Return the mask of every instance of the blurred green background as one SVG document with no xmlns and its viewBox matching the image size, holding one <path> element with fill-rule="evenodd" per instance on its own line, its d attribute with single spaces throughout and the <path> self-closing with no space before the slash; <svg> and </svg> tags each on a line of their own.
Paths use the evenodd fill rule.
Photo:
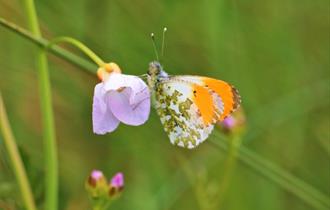
<svg viewBox="0 0 330 210">
<path fill-rule="evenodd" d="M 205 75 L 228 81 L 238 88 L 242 96 L 247 128 L 242 140 L 245 147 L 309 184 L 329 198 L 330 194 L 330 75 L 329 71 L 330 65 L 330 3 L 326 0 L 268 0 L 264 1 L 218 0 L 201 1 L 113 0 L 74 0 L 64 1 L 36 0 L 36 6 L 44 37 L 49 39 L 59 36 L 70 36 L 85 43 L 106 61 L 115 61 L 120 65 L 124 73 L 141 75 L 147 72 L 148 63 L 155 58 L 149 34 L 155 32 L 159 45 L 163 26 L 167 26 L 165 57 L 163 64 L 168 73 Z M 92 169 L 101 169 L 109 177 L 121 170 L 125 175 L 125 189 L 122 197 L 113 204 L 111 209 L 176 210 L 201 209 L 199 200 L 211 202 L 207 192 L 218 189 L 225 170 L 226 150 L 220 150 L 211 143 L 219 141 L 218 135 L 213 134 L 208 141 L 194 150 L 187 150 L 171 145 L 154 110 L 148 122 L 142 126 L 132 127 L 121 124 L 115 132 L 104 136 L 97 136 L 92 133 L 91 113 L 93 90 L 98 81 L 97 77 L 49 53 L 49 59 L 59 156 L 60 178 L 60 209 L 91 209 L 83 184 Z M 43 202 L 44 157 L 41 130 L 38 89 L 34 55 L 35 45 L 0 26 L 0 86 L 13 130 L 23 156 L 38 204 Z M 306 201 L 287 191 L 283 187 L 240 161 L 232 171 L 226 192 L 222 196 L 222 205 L 214 209 L 246 210 L 313 209 Z M 0 209 L 21 209 L 20 198 L 2 140 L 0 138 Z M 25 28 L 27 24 L 21 2 L 16 0 L 0 0 L 0 16 Z M 82 56 L 80 52 L 66 45 L 65 48 Z"/>
</svg>

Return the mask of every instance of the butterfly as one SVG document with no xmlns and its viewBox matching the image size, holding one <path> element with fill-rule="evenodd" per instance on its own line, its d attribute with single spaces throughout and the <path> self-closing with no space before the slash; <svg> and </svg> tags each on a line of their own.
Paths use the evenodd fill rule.
<svg viewBox="0 0 330 210">
<path fill-rule="evenodd" d="M 202 76 L 195 76 L 185 75 L 173 76 L 166 73 L 158 61 L 154 61 L 149 64 L 147 81 L 155 102 L 155 107 L 165 130 L 172 144 L 191 149 L 196 147 L 206 140 L 214 128 L 215 123 L 223 120 L 239 107 L 241 99 L 237 89 L 228 83 L 224 81 Z"/>
</svg>

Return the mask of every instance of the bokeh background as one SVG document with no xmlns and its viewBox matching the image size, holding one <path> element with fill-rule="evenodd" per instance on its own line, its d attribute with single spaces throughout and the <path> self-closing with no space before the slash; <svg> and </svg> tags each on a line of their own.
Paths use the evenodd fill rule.
<svg viewBox="0 0 330 210">
<path fill-rule="evenodd" d="M 155 59 L 149 34 L 154 31 L 159 46 L 163 26 L 168 26 L 163 66 L 171 74 L 193 74 L 210 76 L 228 81 L 235 85 L 241 93 L 246 120 L 246 131 L 242 138 L 242 143 L 245 147 L 310 185 L 329 198 L 330 192 L 330 166 L 329 162 L 330 148 L 330 84 L 329 62 L 330 52 L 329 30 L 330 20 L 330 3 L 326 0 L 268 0 L 264 1 L 218 0 L 203 1 L 111 0 L 74 0 L 64 1 L 36 0 L 36 6 L 44 37 L 49 39 L 64 35 L 79 39 L 107 61 L 115 61 L 120 65 L 124 73 L 140 75 L 146 72 L 150 61 Z M 185 150 L 171 145 L 154 110 L 146 124 L 136 127 L 122 125 L 113 133 L 103 136 L 92 134 L 91 114 L 93 90 L 98 81 L 95 76 L 49 53 L 49 59 L 59 156 L 60 178 L 60 209 L 91 209 L 83 184 L 92 169 L 101 169 L 108 177 L 121 170 L 125 175 L 125 190 L 121 198 L 114 202 L 111 209 L 141 209 L 145 210 L 164 209 L 207 209 L 200 206 L 201 202 L 212 202 L 208 195 L 221 188 L 220 184 L 226 169 L 225 165 L 228 152 L 215 147 L 212 143 L 220 141 L 216 131 L 207 142 L 194 150 Z M 39 206 L 43 201 L 44 158 L 40 118 L 37 79 L 34 56 L 35 45 L 0 26 L 0 87 L 7 109 L 11 124 L 21 151 Z M 221 196 L 222 204 L 214 209 L 246 210 L 313 209 L 308 202 L 244 163 L 240 158 L 230 176 L 227 189 Z M 20 198 L 2 141 L 0 137 L 0 209 L 21 209 Z M 25 28 L 27 24 L 21 1 L 16 0 L 0 0 L 0 16 Z M 65 45 L 67 49 L 83 57 L 81 53 L 72 47 Z"/>
</svg>

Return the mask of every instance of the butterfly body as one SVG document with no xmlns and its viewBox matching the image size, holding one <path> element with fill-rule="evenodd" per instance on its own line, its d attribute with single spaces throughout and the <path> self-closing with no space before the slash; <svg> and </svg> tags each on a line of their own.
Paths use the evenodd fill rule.
<svg viewBox="0 0 330 210">
<path fill-rule="evenodd" d="M 158 62 L 156 61 L 150 63 L 148 73 L 148 85 L 155 99 L 155 107 L 166 132 L 169 137 L 172 144 L 187 148 L 194 148 L 204 141 L 212 131 L 215 123 L 222 120 L 230 114 L 235 109 L 239 106 L 240 101 L 240 97 L 236 89 L 227 83 L 223 81 L 201 76 L 171 76 L 166 73 Z"/>
</svg>

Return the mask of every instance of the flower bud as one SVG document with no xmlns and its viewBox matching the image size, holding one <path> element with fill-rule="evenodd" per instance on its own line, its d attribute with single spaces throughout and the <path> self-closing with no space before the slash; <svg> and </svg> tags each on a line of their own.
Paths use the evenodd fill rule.
<svg viewBox="0 0 330 210">
<path fill-rule="evenodd" d="M 124 186 L 124 178 L 123 173 L 116 173 L 112 178 L 110 182 L 110 184 L 109 185 L 106 178 L 103 174 L 102 171 L 97 170 L 93 170 L 90 175 L 86 181 L 86 189 L 88 193 L 94 209 L 107 209 L 109 205 L 110 205 L 112 200 L 118 198 L 122 191 Z"/>
<path fill-rule="evenodd" d="M 107 183 L 106 179 L 101 171 L 97 170 L 93 170 L 88 178 L 86 182 L 86 188 L 89 193 L 91 197 L 99 197 L 106 193 L 107 189 Z"/>
<path fill-rule="evenodd" d="M 119 172 L 113 176 L 110 183 L 109 188 L 109 196 L 111 197 L 115 197 L 119 195 L 123 189 L 124 187 L 124 178 L 123 173 Z"/>
<path fill-rule="evenodd" d="M 227 117 L 222 121 L 217 124 L 221 127 L 221 128 L 223 132 L 224 133 L 228 135 L 236 134 L 240 134 L 244 131 L 246 122 L 245 115 L 242 108 L 238 108 L 234 113 Z"/>
<path fill-rule="evenodd" d="M 121 73 L 121 69 L 120 68 L 116 63 L 112 62 L 109 63 L 104 65 L 106 66 L 104 67 L 106 71 L 110 73 L 114 72 L 117 73 Z"/>
<path fill-rule="evenodd" d="M 103 66 L 98 68 L 97 73 L 98 78 L 102 81 L 108 80 L 107 79 L 111 73 L 115 72 L 116 73 L 121 73 L 121 69 L 120 68 L 116 63 L 111 62 L 109 63 L 108 63 Z"/>
</svg>

